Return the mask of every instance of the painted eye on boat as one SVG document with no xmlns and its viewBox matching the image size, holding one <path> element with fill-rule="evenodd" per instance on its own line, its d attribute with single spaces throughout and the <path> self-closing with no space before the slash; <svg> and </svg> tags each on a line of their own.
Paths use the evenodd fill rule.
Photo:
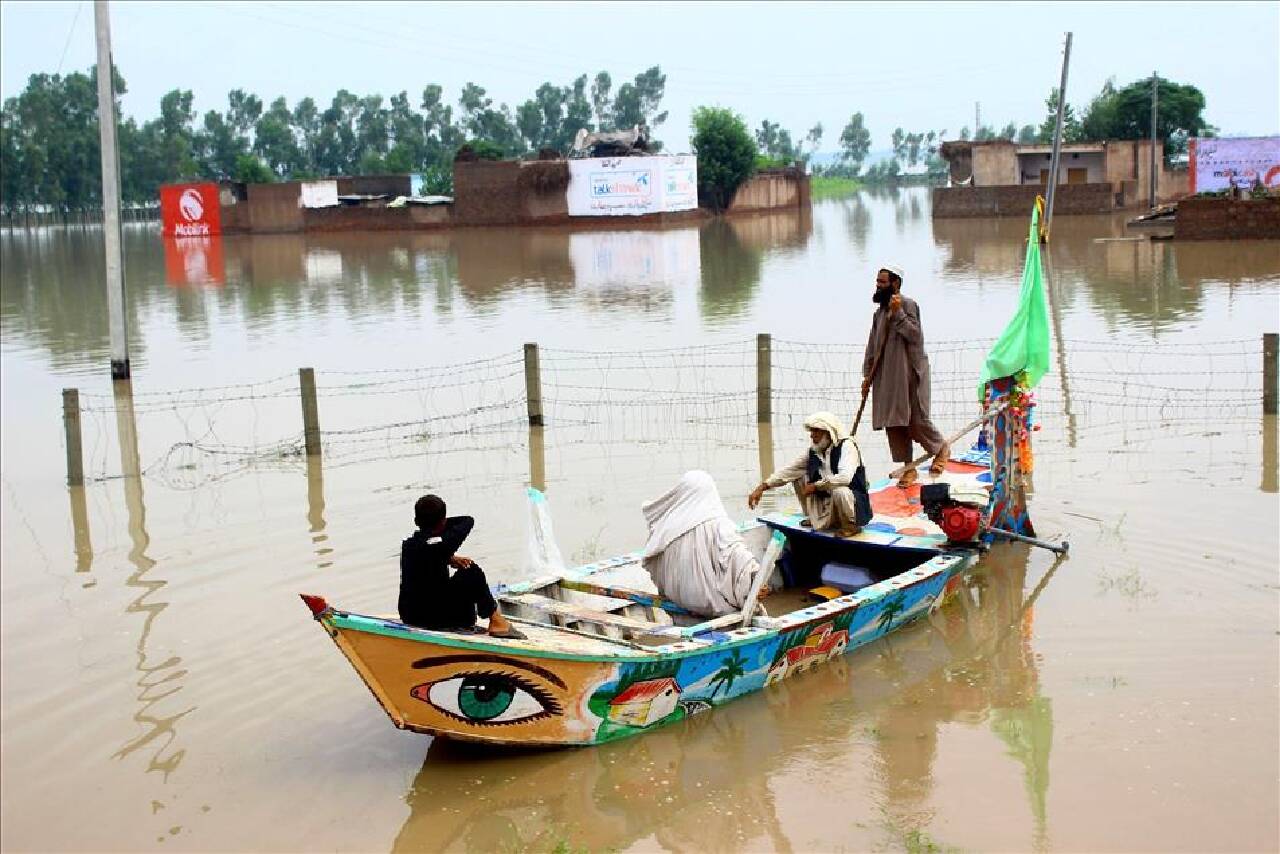
<svg viewBox="0 0 1280 854">
<path fill-rule="evenodd" d="M 417 686 L 411 690 L 411 695 L 430 704 L 445 713 L 466 722 L 480 725 L 512 723 L 543 717 L 558 710 L 557 704 L 538 689 L 509 674 L 477 673 L 454 677 Z"/>
</svg>

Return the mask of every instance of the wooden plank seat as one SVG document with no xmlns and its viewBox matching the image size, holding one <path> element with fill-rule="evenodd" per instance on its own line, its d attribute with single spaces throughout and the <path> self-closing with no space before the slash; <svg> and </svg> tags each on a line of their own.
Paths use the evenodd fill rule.
<svg viewBox="0 0 1280 854">
<path fill-rule="evenodd" d="M 563 589 L 633 602 L 651 609 L 660 609 L 673 614 L 696 616 L 690 611 L 672 601 L 657 594 L 616 586 L 610 586 L 595 584 L 585 580 L 565 578 L 559 581 L 558 586 Z"/>
<path fill-rule="evenodd" d="M 571 625 L 575 623 L 585 623 L 600 627 L 607 634 L 622 636 L 629 634 L 645 634 L 661 627 L 657 624 L 627 616 L 594 610 L 580 605 L 571 604 L 533 593 L 507 593 L 497 597 L 500 603 L 529 609 L 551 617 L 560 625 Z"/>
</svg>

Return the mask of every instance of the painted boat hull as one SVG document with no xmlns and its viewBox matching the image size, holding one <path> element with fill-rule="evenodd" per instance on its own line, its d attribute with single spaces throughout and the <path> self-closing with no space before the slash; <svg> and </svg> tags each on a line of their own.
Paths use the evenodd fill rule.
<svg viewBox="0 0 1280 854">
<path fill-rule="evenodd" d="M 454 739 L 510 745 L 591 745 L 633 736 L 705 711 L 819 665 L 886 635 L 940 606 L 978 558 L 975 550 L 942 553 L 919 566 L 854 593 L 775 618 L 758 617 L 749 628 L 702 634 L 651 648 L 571 634 L 551 626 L 522 625 L 529 639 L 519 641 L 419 629 L 392 620 L 344 612 L 310 596 L 308 605 L 397 727 Z"/>
</svg>

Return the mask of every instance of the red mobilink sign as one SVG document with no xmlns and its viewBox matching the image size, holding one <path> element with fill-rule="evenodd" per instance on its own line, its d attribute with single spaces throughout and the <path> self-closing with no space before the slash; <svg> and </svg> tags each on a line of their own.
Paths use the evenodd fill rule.
<svg viewBox="0 0 1280 854">
<path fill-rule="evenodd" d="M 213 183 L 164 185 L 160 189 L 163 236 L 176 238 L 191 237 L 205 237 L 220 234 L 220 209 L 218 186 Z"/>
</svg>

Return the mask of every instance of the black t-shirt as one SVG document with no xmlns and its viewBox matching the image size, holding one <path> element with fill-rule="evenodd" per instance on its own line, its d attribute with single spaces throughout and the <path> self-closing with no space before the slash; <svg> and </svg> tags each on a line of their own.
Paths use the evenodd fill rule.
<svg viewBox="0 0 1280 854">
<path fill-rule="evenodd" d="M 439 536 L 429 536 L 421 529 L 403 541 L 400 563 L 401 575 L 398 608 L 402 622 L 417 625 L 438 625 L 449 620 L 456 608 L 447 595 L 447 583 L 450 576 L 448 563 L 468 536 L 474 525 L 473 517 L 459 516 L 446 519 L 444 532 Z"/>
</svg>

